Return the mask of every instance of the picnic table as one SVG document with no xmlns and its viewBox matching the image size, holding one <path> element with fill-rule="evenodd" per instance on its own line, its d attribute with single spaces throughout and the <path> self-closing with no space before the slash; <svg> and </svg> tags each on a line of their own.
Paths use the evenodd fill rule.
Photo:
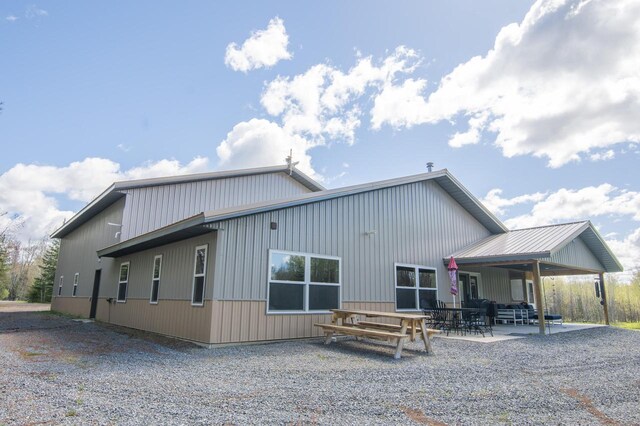
<svg viewBox="0 0 640 426">
<path fill-rule="evenodd" d="M 428 329 L 425 322 L 428 316 L 411 313 L 371 311 L 367 310 L 332 309 L 332 324 L 314 324 L 322 328 L 326 336 L 325 344 L 330 344 L 335 333 L 371 338 L 396 342 L 396 351 L 393 358 L 400 359 L 404 343 L 407 338 L 414 342 L 418 336 L 424 341 L 426 354 L 432 353 L 431 335 L 439 333 L 440 330 Z M 400 324 L 393 324 L 369 321 L 361 321 L 359 317 L 372 318 L 382 318 L 399 320 Z"/>
</svg>

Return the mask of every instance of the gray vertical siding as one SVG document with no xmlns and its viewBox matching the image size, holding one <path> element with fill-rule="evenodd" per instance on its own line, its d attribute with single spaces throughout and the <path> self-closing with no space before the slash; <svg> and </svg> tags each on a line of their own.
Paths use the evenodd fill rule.
<svg viewBox="0 0 640 426">
<path fill-rule="evenodd" d="M 338 256 L 342 258 L 342 301 L 394 302 L 395 298 L 394 283 L 394 262 L 437 267 L 439 298 L 449 301 L 447 272 L 442 260 L 443 256 L 489 235 L 489 231 L 476 220 L 432 180 L 343 197 L 221 222 L 218 238 L 218 254 L 215 279 L 214 300 L 266 300 L 267 291 L 268 249 L 276 249 Z M 278 224 L 278 230 L 270 230 L 270 221 Z M 366 235 L 367 231 L 374 231 L 374 235 Z"/>
<path fill-rule="evenodd" d="M 556 253 L 549 258 L 545 259 L 551 262 L 578 267 L 581 267 L 600 271 L 604 271 L 604 267 L 586 245 L 581 238 L 576 238 Z"/>
<path fill-rule="evenodd" d="M 56 279 L 54 287 L 54 295 L 56 295 L 60 276 L 64 275 L 64 282 L 62 296 L 72 296 L 73 277 L 76 272 L 80 273 L 77 297 L 90 297 L 92 292 L 95 270 L 102 269 L 104 278 L 104 272 L 109 270 L 111 266 L 111 259 L 104 258 L 99 261 L 96 254 L 98 249 L 118 243 L 120 239 L 114 237 L 121 228 L 114 226 L 107 225 L 108 222 L 120 224 L 122 220 L 123 209 L 125 203 L 123 199 L 117 201 L 77 229 L 73 231 L 62 239 L 56 272 Z"/>
<path fill-rule="evenodd" d="M 204 211 L 215 210 L 243 204 L 248 204 L 268 200 L 284 198 L 312 191 L 285 173 L 269 173 L 264 174 L 164 185 L 136 188 L 122 191 L 126 194 L 122 235 L 123 240 L 151 231 Z"/>
<path fill-rule="evenodd" d="M 495 268 L 466 268 L 461 265 L 460 270 L 462 272 L 473 272 L 480 273 L 479 296 L 481 298 L 495 301 L 499 303 L 507 303 L 511 302 L 511 296 L 509 272 L 507 269 Z"/>
<path fill-rule="evenodd" d="M 134 254 L 114 259 L 114 266 L 103 278 L 104 297 L 117 298 L 118 277 L 120 265 L 125 262 L 130 262 L 130 273 L 127 292 L 127 299 L 150 299 L 150 294 L 153 263 L 155 255 L 162 255 L 162 266 L 158 300 L 191 300 L 194 269 L 195 247 L 203 245 L 208 245 L 205 291 L 205 299 L 211 300 L 213 292 L 214 260 L 216 256 L 216 233 L 212 232 L 198 237 L 139 252 Z"/>
</svg>

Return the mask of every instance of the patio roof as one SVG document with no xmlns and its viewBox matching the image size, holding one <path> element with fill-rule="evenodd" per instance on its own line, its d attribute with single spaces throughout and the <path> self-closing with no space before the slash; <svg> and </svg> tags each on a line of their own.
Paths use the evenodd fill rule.
<svg viewBox="0 0 640 426">
<path fill-rule="evenodd" d="M 501 234 L 493 235 L 460 250 L 443 259 L 446 265 L 452 255 L 460 265 L 497 266 L 508 266 L 514 269 L 527 269 L 531 260 L 539 260 L 541 265 L 541 272 L 546 275 L 553 275 L 608 272 L 619 272 L 623 270 L 621 265 L 590 221 L 577 222 L 514 230 Z M 581 240 L 581 250 L 584 256 L 595 257 L 599 265 L 595 264 L 588 267 L 573 264 L 565 264 L 555 258 L 557 254 L 575 240 Z"/>
</svg>

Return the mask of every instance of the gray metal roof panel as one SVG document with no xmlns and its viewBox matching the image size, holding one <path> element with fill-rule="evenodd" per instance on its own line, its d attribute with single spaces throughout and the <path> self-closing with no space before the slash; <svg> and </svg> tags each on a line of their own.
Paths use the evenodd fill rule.
<svg viewBox="0 0 640 426">
<path fill-rule="evenodd" d="M 286 166 L 276 166 L 213 172 L 163 177 L 114 182 L 115 190 L 133 189 L 133 188 L 164 185 L 169 184 L 193 182 L 197 181 L 217 179 L 282 172 L 289 174 L 293 178 L 308 188 L 313 191 L 320 191 L 326 189 L 314 180 L 294 167 L 292 171 Z"/>
<path fill-rule="evenodd" d="M 561 249 L 576 238 L 581 238 L 587 246 L 603 265 L 607 272 L 619 272 L 623 269 L 616 257 L 589 221 L 553 225 L 531 228 L 512 230 L 503 234 L 493 235 L 460 250 L 443 259 L 447 261 L 452 255 L 459 263 L 492 262 L 531 259 L 547 258 Z"/>
</svg>

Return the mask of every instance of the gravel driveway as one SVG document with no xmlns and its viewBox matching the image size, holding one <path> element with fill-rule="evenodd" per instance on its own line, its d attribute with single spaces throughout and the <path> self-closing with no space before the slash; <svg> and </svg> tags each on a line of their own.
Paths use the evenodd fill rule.
<svg viewBox="0 0 640 426">
<path fill-rule="evenodd" d="M 307 424 L 593 424 L 640 424 L 640 332 L 613 328 L 601 328 L 485 344 L 438 338 L 434 340 L 435 357 L 405 349 L 402 360 L 392 360 L 392 346 L 347 340 L 325 347 L 320 339 L 208 349 L 98 324 L 80 322 L 45 312 L 0 312 L 0 424 L 9 424 Z M 419 347 L 409 343 L 408 349 Z"/>
</svg>

